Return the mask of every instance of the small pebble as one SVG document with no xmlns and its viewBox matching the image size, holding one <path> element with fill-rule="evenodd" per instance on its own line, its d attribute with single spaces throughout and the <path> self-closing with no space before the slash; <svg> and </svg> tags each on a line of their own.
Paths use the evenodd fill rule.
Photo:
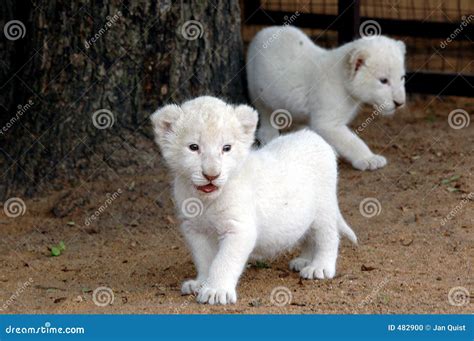
<svg viewBox="0 0 474 341">
<path fill-rule="evenodd" d="M 83 302 L 84 298 L 83 300 L 83 297 L 79 295 L 79 296 L 76 297 L 73 301 L 78 303 Z"/>
</svg>

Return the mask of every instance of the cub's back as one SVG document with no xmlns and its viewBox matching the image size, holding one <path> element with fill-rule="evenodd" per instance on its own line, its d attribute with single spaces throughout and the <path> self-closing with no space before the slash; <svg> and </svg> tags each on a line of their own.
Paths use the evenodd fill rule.
<svg viewBox="0 0 474 341">
<path fill-rule="evenodd" d="M 301 57 L 301 51 L 310 51 L 313 53 L 321 53 L 326 50 L 314 44 L 310 38 L 302 31 L 296 27 L 288 26 L 270 26 L 258 32 L 251 42 L 248 50 L 249 60 L 253 57 L 257 57 L 258 54 L 270 56 L 274 55 L 279 59 L 286 58 L 290 58 L 293 63 L 295 58 Z"/>
<path fill-rule="evenodd" d="M 276 163 L 283 163 L 277 168 L 291 167 L 294 162 L 303 172 L 307 169 L 307 171 L 316 169 L 320 172 L 335 172 L 337 167 L 336 158 L 334 150 L 324 139 L 314 132 L 308 129 L 304 129 L 299 131 L 281 136 L 273 140 L 265 146 L 259 151 L 263 158 L 273 159 Z"/>
<path fill-rule="evenodd" d="M 247 176 L 252 179 L 254 191 L 260 202 L 280 203 L 281 204 L 294 202 L 297 206 L 304 210 L 305 206 L 309 211 L 317 198 L 328 193 L 335 193 L 337 180 L 337 163 L 334 151 L 320 136 L 307 129 L 278 137 L 259 150 L 252 152 L 246 170 Z"/>
<path fill-rule="evenodd" d="M 270 108 L 286 108 L 301 113 L 305 113 L 305 105 L 307 94 L 306 86 L 312 79 L 312 71 L 315 67 L 315 61 L 317 55 L 326 51 L 317 46 L 299 29 L 289 26 L 274 26 L 261 30 L 250 43 L 247 56 L 247 73 L 249 94 L 252 101 L 258 101 Z M 295 98 L 299 99 L 295 104 Z"/>
</svg>

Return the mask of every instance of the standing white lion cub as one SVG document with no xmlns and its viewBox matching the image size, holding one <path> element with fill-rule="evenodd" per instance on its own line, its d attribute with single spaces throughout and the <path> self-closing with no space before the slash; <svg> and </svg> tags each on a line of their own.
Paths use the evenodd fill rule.
<svg viewBox="0 0 474 341">
<path fill-rule="evenodd" d="M 262 149 L 255 151 L 251 150 L 258 119 L 258 113 L 247 105 L 232 106 L 215 97 L 201 97 L 185 102 L 182 106 L 168 105 L 155 112 L 151 117 L 157 142 L 174 176 L 174 195 L 182 223 L 181 228 L 192 252 L 197 271 L 197 278 L 183 283 L 182 292 L 186 294 L 196 293 L 198 302 L 214 304 L 235 303 L 237 282 L 249 258 L 273 257 L 301 242 L 303 246 L 302 255 L 290 262 L 290 267 L 299 272 L 303 278 L 332 278 L 335 274 L 340 232 L 356 243 L 356 236 L 344 220 L 339 210 L 336 192 L 337 172 L 335 155 L 331 147 L 315 133 L 305 130 L 277 138 Z"/>
<path fill-rule="evenodd" d="M 278 109 L 288 110 L 295 118 L 302 115 L 310 115 L 310 127 L 320 134 L 344 158 L 359 170 L 373 170 L 385 166 L 387 162 L 383 156 L 374 154 L 364 142 L 347 127 L 354 117 L 362 102 L 375 106 L 377 111 L 387 115 L 391 114 L 405 103 L 405 94 L 404 83 L 405 69 L 404 65 L 405 47 L 403 42 L 380 36 L 359 39 L 332 50 L 326 50 L 316 45 L 300 30 L 289 26 L 264 28 L 255 37 L 248 48 L 247 73 L 250 98 L 261 115 L 258 137 L 263 144 L 278 136 L 278 125 L 271 122 L 271 113 Z"/>
</svg>

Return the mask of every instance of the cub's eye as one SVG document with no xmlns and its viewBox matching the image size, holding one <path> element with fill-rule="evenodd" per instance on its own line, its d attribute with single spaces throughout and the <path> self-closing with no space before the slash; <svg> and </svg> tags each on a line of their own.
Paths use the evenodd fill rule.
<svg viewBox="0 0 474 341">
<path fill-rule="evenodd" d="M 231 145 L 224 145 L 223 148 L 223 152 L 229 152 L 231 149 Z"/>
<path fill-rule="evenodd" d="M 189 149 L 192 151 L 197 151 L 199 150 L 199 146 L 196 144 L 191 144 L 190 146 L 189 144 Z"/>
<path fill-rule="evenodd" d="M 383 84 L 388 84 L 389 82 L 390 81 L 386 78 L 382 78 L 378 80 Z"/>
</svg>

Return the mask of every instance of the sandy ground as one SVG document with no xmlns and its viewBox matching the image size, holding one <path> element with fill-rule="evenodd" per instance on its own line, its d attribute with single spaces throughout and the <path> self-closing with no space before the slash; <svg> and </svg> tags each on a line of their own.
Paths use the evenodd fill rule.
<svg viewBox="0 0 474 341">
<path fill-rule="evenodd" d="M 140 155 L 144 161 L 128 167 L 113 169 L 105 163 L 88 178 L 79 180 L 76 186 L 47 193 L 32 199 L 25 199 L 26 213 L 16 218 L 7 217 L 2 210 L 0 220 L 2 235 L 0 242 L 0 310 L 7 313 L 290 313 L 474 313 L 473 299 L 462 295 L 452 295 L 457 306 L 449 303 L 448 294 L 452 288 L 461 287 L 472 295 L 474 290 L 472 273 L 474 220 L 473 201 L 467 198 L 469 193 L 474 191 L 474 122 L 462 129 L 452 129 L 448 123 L 448 113 L 459 108 L 472 113 L 474 106 L 473 99 L 412 98 L 408 107 L 391 118 L 378 117 L 360 133 L 370 147 L 388 158 L 389 166 L 374 172 L 359 172 L 341 162 L 339 192 L 342 212 L 359 237 L 360 244 L 356 247 L 345 241 L 341 245 L 336 279 L 320 281 L 300 280 L 299 275 L 288 270 L 288 262 L 296 252 L 286 254 L 262 264 L 250 264 L 241 279 L 238 288 L 239 301 L 236 305 L 226 306 L 197 305 L 193 296 L 180 295 L 180 283 L 195 274 L 191 258 L 179 233 L 170 194 L 169 177 L 160 160 L 159 152 L 150 141 L 141 141 L 132 152 L 117 146 L 118 155 L 128 152 Z M 375 198 L 381 204 L 374 217 L 366 217 L 361 214 L 360 203 L 367 198 Z M 113 302 L 105 306 L 94 304 L 93 291 L 101 287 L 110 288 L 97 297 L 97 303 L 107 302 L 107 294 L 113 294 Z M 52 258 L 50 248 L 62 241 L 66 247 L 59 256 Z M 102 211 L 97 219 L 86 225 L 86 218 L 98 210 Z M 370 108 L 352 126 L 357 127 L 369 116 Z M 443 220 L 452 211 L 451 219 Z"/>
</svg>

